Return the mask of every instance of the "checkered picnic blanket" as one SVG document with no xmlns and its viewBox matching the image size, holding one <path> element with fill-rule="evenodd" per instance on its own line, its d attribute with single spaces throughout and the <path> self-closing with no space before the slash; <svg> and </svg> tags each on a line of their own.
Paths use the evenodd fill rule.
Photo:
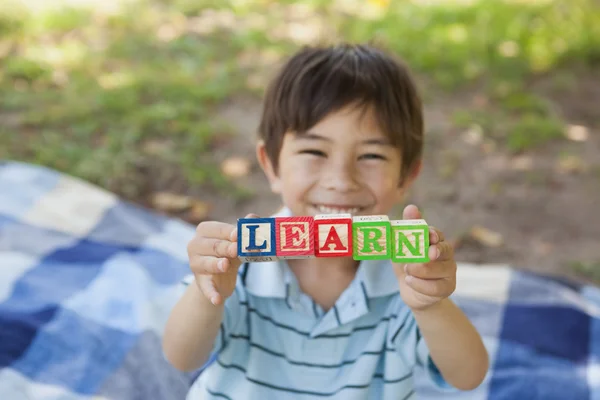
<svg viewBox="0 0 600 400">
<path fill-rule="evenodd" d="M 79 400 L 92 399 L 145 400 L 182 399 L 197 373 L 185 374 L 176 371 L 162 358 L 161 335 L 170 309 L 181 292 L 180 280 L 188 272 L 186 246 L 195 228 L 180 221 L 160 216 L 122 201 L 112 194 L 87 183 L 45 168 L 14 162 L 0 163 L 0 400 L 43 399 Z M 518 271 L 505 266 L 481 266 L 461 264 L 455 301 L 464 309 L 483 335 L 491 356 L 492 368 L 484 384 L 474 391 L 452 395 L 450 399 L 563 400 L 600 400 L 600 290 Z M 440 399 L 434 389 L 419 381 L 418 390 L 425 399 Z"/>
</svg>

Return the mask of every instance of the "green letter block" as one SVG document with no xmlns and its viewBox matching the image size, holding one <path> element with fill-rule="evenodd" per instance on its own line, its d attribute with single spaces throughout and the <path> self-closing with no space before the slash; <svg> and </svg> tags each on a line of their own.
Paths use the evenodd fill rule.
<svg viewBox="0 0 600 400">
<path fill-rule="evenodd" d="M 395 220 L 391 222 L 391 235 L 392 261 L 398 263 L 425 263 L 430 261 L 428 256 L 429 248 L 429 228 L 425 220 Z"/>
<path fill-rule="evenodd" d="M 382 215 L 380 216 L 363 216 L 353 217 L 352 230 L 353 228 L 353 256 L 354 260 L 371 260 L 390 259 L 392 254 L 390 243 L 391 227 L 389 217 Z"/>
</svg>

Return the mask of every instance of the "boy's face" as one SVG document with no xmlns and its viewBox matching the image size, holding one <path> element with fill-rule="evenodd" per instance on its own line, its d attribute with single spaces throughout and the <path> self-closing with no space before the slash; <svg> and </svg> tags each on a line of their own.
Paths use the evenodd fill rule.
<svg viewBox="0 0 600 400">
<path fill-rule="evenodd" d="M 284 203 L 295 215 L 309 215 L 336 213 L 349 213 L 353 215 L 368 215 L 389 214 L 395 205 L 401 202 L 405 191 L 418 173 L 418 167 L 400 187 L 401 173 L 400 150 L 392 146 L 384 133 L 380 131 L 371 112 L 361 113 L 361 109 L 347 108 L 328 116 L 311 129 L 308 133 L 300 135 L 289 133 L 285 135 L 279 158 L 279 170 L 276 174 L 265 152 L 264 144 L 260 143 L 257 148 L 258 159 L 269 180 L 273 191 L 281 195 Z"/>
</svg>

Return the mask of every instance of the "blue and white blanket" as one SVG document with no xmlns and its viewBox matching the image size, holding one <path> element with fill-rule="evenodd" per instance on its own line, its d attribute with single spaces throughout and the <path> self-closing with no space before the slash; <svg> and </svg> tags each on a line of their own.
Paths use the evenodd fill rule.
<svg viewBox="0 0 600 400">
<path fill-rule="evenodd" d="M 161 335 L 170 309 L 181 292 L 180 280 L 188 272 L 186 246 L 195 228 L 180 221 L 163 217 L 119 200 L 116 196 L 87 183 L 45 168 L 13 162 L 0 163 L 0 400 L 42 399 L 47 400 L 132 399 L 151 400 L 182 399 L 197 373 L 186 374 L 176 371 L 162 358 Z M 478 390 L 453 395 L 450 399 L 563 400 L 600 400 L 600 290 L 518 271 L 505 266 L 482 266 L 461 264 L 455 301 L 464 309 L 483 335 L 491 356 L 492 368 L 484 384 Z M 419 391 L 424 399 L 440 399 L 439 395 L 421 382 Z"/>
</svg>

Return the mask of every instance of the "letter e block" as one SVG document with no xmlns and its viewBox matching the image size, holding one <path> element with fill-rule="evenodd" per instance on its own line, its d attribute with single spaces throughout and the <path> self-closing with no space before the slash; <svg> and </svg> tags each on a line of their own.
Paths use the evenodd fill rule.
<svg viewBox="0 0 600 400">
<path fill-rule="evenodd" d="M 237 224 L 238 228 L 238 258 L 243 262 L 260 262 L 273 261 L 277 260 L 276 253 L 276 223 L 275 218 L 243 218 L 238 220 Z"/>
<path fill-rule="evenodd" d="M 315 256 L 314 247 L 314 221 L 313 217 L 304 216 L 300 217 L 276 217 L 276 239 L 277 243 L 276 250 L 277 259 L 311 258 Z"/>
<path fill-rule="evenodd" d="M 353 256 L 355 260 L 376 260 L 389 259 L 393 256 L 390 244 L 391 228 L 389 217 L 385 215 L 376 215 L 374 216 L 358 216 L 353 218 Z"/>
<path fill-rule="evenodd" d="M 392 261 L 406 263 L 424 263 L 430 261 L 428 256 L 429 248 L 429 228 L 425 220 L 395 220 L 391 222 L 392 238 Z"/>
<path fill-rule="evenodd" d="M 352 218 L 350 214 L 321 214 L 314 217 L 314 239 L 315 253 L 316 257 L 344 257 L 352 255 Z"/>
</svg>

